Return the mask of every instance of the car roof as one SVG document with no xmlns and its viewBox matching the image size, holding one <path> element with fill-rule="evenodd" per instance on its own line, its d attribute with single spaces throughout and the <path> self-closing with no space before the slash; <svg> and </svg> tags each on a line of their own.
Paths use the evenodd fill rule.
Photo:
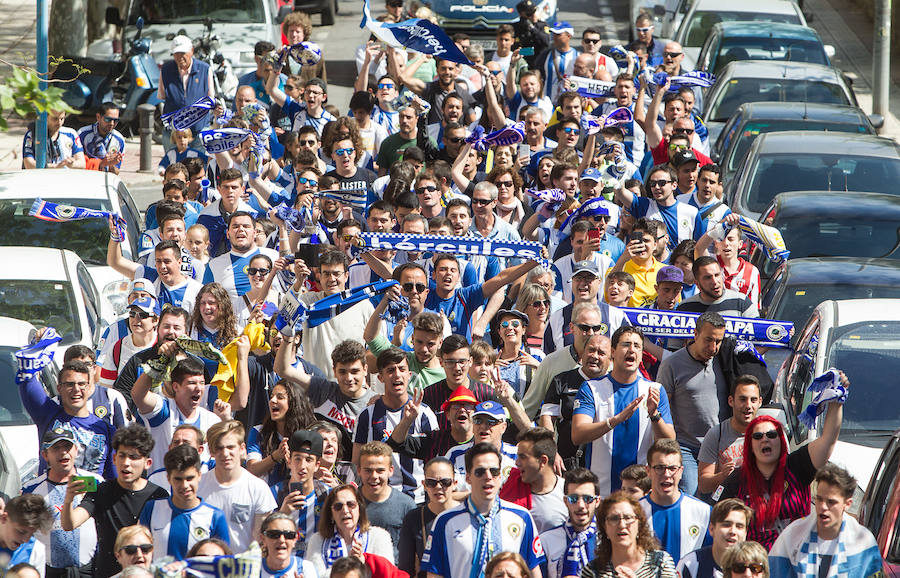
<svg viewBox="0 0 900 578">
<path fill-rule="evenodd" d="M 776 223 L 789 219 L 799 217 L 806 218 L 812 215 L 840 215 L 846 220 L 857 219 L 861 222 L 870 221 L 900 220 L 900 196 L 878 193 L 831 191 L 802 191 L 781 193 L 775 199 L 777 210 L 775 219 Z"/>
<path fill-rule="evenodd" d="M 798 144 L 802 143 L 802 152 L 828 153 L 835 154 L 852 154 L 852 156 L 866 156 L 884 158 L 900 158 L 897 144 L 890 139 L 870 134 L 862 134 L 819 131 L 785 131 L 761 134 L 754 144 L 757 155 L 768 155 L 798 152 Z"/>
<path fill-rule="evenodd" d="M 742 104 L 741 108 L 744 117 L 749 120 L 806 120 L 853 124 L 867 124 L 865 114 L 857 107 L 846 105 L 811 103 L 781 102 L 754 102 Z"/>
<path fill-rule="evenodd" d="M 797 14 L 798 11 L 794 2 L 790 0 L 730 0 L 726 4 L 720 0 L 695 0 L 691 10 L 696 11 L 717 11 L 740 12 L 784 14 Z"/>
<path fill-rule="evenodd" d="M 29 342 L 30 333 L 36 328 L 30 322 L 10 317 L 0 316 L 0 346 L 4 346 L 21 347 Z"/>
<path fill-rule="evenodd" d="M 7 247 L 0 247 L 0 260 L 4 265 L 0 270 L 0 279 L 48 280 L 70 282 L 63 260 L 67 253 L 71 252 L 54 248 L 34 247 Z"/>
<path fill-rule="evenodd" d="M 720 29 L 725 37 L 779 38 L 792 39 L 801 39 L 819 41 L 819 37 L 816 31 L 810 27 L 798 24 L 782 23 L 765 23 L 765 26 L 760 26 L 760 22 L 730 21 L 715 24 L 713 29 Z"/>
<path fill-rule="evenodd" d="M 26 170 L 0 173 L 0 198 L 29 198 L 42 197 L 58 199 L 65 198 L 107 199 L 107 185 L 114 190 L 119 184 L 119 177 L 104 171 L 40 169 L 37 170 Z"/>
<path fill-rule="evenodd" d="M 841 327 L 867 321 L 895 321 L 900 320 L 900 299 L 893 299 L 883 298 L 881 299 L 865 299 L 835 300 L 831 302 L 834 314 L 831 318 L 833 328 Z M 821 307 L 829 302 L 824 302 Z"/>
<path fill-rule="evenodd" d="M 729 62 L 722 70 L 716 83 L 722 82 L 722 79 L 745 78 L 803 80 L 822 81 L 840 84 L 840 78 L 836 70 L 829 66 L 813 63 L 782 61 L 750 60 L 742 60 Z"/>
<path fill-rule="evenodd" d="M 810 257 L 808 258 L 790 259 L 785 262 L 785 269 L 782 283 L 789 285 L 831 285 L 835 284 L 893 286 L 900 285 L 900 261 L 890 259 L 849 257 Z"/>
</svg>

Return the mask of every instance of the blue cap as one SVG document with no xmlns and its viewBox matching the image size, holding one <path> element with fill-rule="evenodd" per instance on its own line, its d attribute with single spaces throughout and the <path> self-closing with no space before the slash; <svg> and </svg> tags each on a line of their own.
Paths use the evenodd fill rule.
<svg viewBox="0 0 900 578">
<path fill-rule="evenodd" d="M 560 34 L 566 32 L 573 36 L 574 36 L 574 29 L 571 24 L 565 21 L 555 22 L 550 28 L 550 31 L 555 34 Z"/>
<path fill-rule="evenodd" d="M 582 172 L 580 179 L 583 180 L 593 180 L 597 182 L 601 182 L 602 178 L 599 169 L 593 167 L 589 167 Z"/>
<path fill-rule="evenodd" d="M 498 401 L 487 400 L 476 405 L 475 410 L 472 415 L 473 417 L 477 415 L 487 415 L 499 420 L 504 420 L 508 419 L 505 408 Z"/>
<path fill-rule="evenodd" d="M 154 298 L 150 296 L 145 296 L 137 299 L 130 303 L 128 307 L 131 308 L 136 308 L 144 312 L 158 317 L 160 313 L 160 309 L 158 301 Z"/>
</svg>

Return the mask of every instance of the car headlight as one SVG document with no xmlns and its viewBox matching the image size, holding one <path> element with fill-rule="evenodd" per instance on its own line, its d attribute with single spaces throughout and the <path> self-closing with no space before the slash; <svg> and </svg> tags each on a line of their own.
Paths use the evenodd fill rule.
<svg viewBox="0 0 900 578">
<path fill-rule="evenodd" d="M 131 282 L 126 280 L 121 280 L 108 283 L 102 290 L 102 294 L 110 303 L 116 316 L 121 316 L 126 312 L 127 304 L 127 297 L 130 290 Z"/>
</svg>

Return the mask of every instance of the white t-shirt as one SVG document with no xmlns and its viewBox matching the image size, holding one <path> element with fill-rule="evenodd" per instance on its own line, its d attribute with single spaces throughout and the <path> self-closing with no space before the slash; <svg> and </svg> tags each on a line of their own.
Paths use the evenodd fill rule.
<svg viewBox="0 0 900 578">
<path fill-rule="evenodd" d="M 532 506 L 530 511 L 536 527 L 539 533 L 562 524 L 568 519 L 568 511 L 564 502 L 564 490 L 565 484 L 563 478 L 557 476 L 557 480 L 554 487 L 551 491 L 544 494 L 538 494 L 532 493 Z"/>
<path fill-rule="evenodd" d="M 216 478 L 215 468 L 203 475 L 197 492 L 205 502 L 224 511 L 229 526 L 232 551 L 244 552 L 255 538 L 252 534 L 256 518 L 272 512 L 278 507 L 270 489 L 263 480 L 255 476 L 242 467 L 239 479 L 228 486 L 220 484 Z"/>
</svg>

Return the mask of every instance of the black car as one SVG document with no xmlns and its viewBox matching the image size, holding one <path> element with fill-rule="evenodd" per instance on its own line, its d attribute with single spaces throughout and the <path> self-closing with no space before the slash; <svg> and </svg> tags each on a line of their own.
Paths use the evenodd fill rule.
<svg viewBox="0 0 900 578">
<path fill-rule="evenodd" d="M 789 259 L 780 265 L 762 289 L 760 299 L 760 316 L 766 318 L 794 323 L 795 333 L 792 343 L 796 343 L 801 328 L 819 303 L 831 299 L 900 298 L 900 261 L 888 259 L 864 259 L 853 257 L 814 257 L 808 258 Z M 764 356 L 770 373 L 774 377 L 790 350 L 772 347 Z"/>
<path fill-rule="evenodd" d="M 792 258 L 839 256 L 866 258 L 900 259 L 900 196 L 872 193 L 829 191 L 786 192 L 778 195 L 763 213 L 763 222 L 779 229 Z M 777 264 L 769 259 L 764 251 L 755 246 L 752 250 L 750 260 L 759 270 L 762 277 L 767 279 L 774 274 Z"/>
<path fill-rule="evenodd" d="M 728 121 L 715 144 L 711 157 L 723 168 L 725 180 L 729 179 L 737 170 L 756 138 L 762 134 L 779 131 L 810 131 L 864 134 L 876 135 L 876 131 L 883 123 L 884 119 L 877 115 L 867 117 L 862 110 L 854 106 L 802 103 L 753 102 L 741 105 Z"/>
</svg>

